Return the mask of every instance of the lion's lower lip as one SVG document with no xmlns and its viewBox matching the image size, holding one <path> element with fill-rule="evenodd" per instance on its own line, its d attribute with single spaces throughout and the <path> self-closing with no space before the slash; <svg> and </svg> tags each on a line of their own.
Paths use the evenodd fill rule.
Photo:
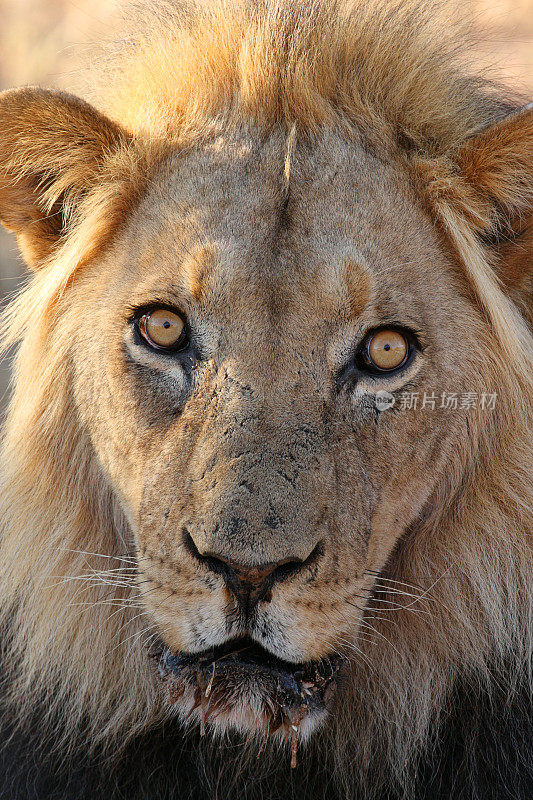
<svg viewBox="0 0 533 800">
<path fill-rule="evenodd" d="M 158 663 L 159 673 L 164 682 L 168 701 L 174 703 L 192 691 L 195 707 L 201 706 L 206 719 L 212 719 L 246 702 L 253 703 L 265 717 L 268 731 L 272 733 L 279 728 L 293 724 L 295 719 L 300 721 L 310 714 L 323 712 L 330 706 L 335 693 L 337 675 L 341 664 L 340 657 L 325 658 L 319 661 L 296 664 L 290 663 L 271 654 L 249 639 L 240 639 L 197 654 L 172 654 L 167 648 L 161 652 Z"/>
</svg>

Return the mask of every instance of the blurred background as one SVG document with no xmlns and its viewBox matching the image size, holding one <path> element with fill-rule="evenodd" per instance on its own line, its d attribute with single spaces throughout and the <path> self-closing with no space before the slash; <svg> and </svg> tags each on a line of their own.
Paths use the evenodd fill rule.
<svg viewBox="0 0 533 800">
<path fill-rule="evenodd" d="M 127 0 L 23 0 L 0 0 L 0 89 L 27 84 L 39 84 L 50 87 L 71 88 L 79 85 L 80 64 L 84 62 L 91 43 L 107 36 L 111 27 L 116 23 L 118 7 L 129 5 Z M 478 42 L 475 56 L 489 71 L 528 97 L 533 97 L 533 0 L 463 0 L 473 15 Z M 6 302 L 10 294 L 15 291 L 24 275 L 24 267 L 17 254 L 14 238 L 0 227 L 0 307 Z M 0 409 L 5 395 L 8 378 L 8 364 L 0 362 Z"/>
</svg>

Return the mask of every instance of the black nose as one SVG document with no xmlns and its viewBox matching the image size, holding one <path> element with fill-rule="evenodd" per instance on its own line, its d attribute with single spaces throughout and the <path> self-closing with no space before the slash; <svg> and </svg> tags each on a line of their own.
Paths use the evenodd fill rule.
<svg viewBox="0 0 533 800">
<path fill-rule="evenodd" d="M 231 592 L 244 610 L 249 611 L 260 601 L 270 602 L 271 596 L 271 591 L 274 584 L 294 575 L 313 563 L 322 553 L 322 544 L 317 544 L 305 560 L 287 558 L 274 563 L 269 563 L 251 566 L 240 563 L 224 555 L 210 552 L 200 553 L 189 532 L 185 530 L 184 539 L 185 545 L 189 553 L 206 568 L 215 573 L 222 576 Z"/>
</svg>

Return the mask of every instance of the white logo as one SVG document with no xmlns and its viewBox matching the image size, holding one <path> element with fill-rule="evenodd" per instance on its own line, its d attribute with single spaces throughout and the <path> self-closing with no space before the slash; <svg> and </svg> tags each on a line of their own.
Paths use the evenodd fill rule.
<svg viewBox="0 0 533 800">
<path fill-rule="evenodd" d="M 375 396 L 375 400 L 376 408 L 381 412 L 386 410 L 392 407 L 395 403 L 395 399 L 393 395 L 388 392 L 384 391 L 378 391 Z"/>
</svg>

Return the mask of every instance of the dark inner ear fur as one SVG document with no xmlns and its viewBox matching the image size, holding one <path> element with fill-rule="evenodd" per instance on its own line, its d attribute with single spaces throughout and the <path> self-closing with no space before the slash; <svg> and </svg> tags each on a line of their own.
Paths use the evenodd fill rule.
<svg viewBox="0 0 533 800">
<path fill-rule="evenodd" d="M 33 88 L 6 91 L 0 94 L 0 220 L 4 226 L 16 234 L 20 248 L 28 264 L 34 268 L 53 253 L 58 244 L 67 234 L 70 220 L 78 204 L 97 182 L 103 165 L 108 157 L 129 139 L 128 133 L 80 99 L 64 93 Z"/>
<path fill-rule="evenodd" d="M 506 235 L 501 235 L 497 241 L 489 243 L 495 255 L 495 268 L 502 283 L 506 288 L 511 298 L 518 307 L 533 330 L 533 215 L 526 220 L 520 219 L 513 229 Z"/>
<path fill-rule="evenodd" d="M 19 246 L 25 259 L 30 266 L 35 266 L 52 253 L 61 236 L 66 235 L 68 224 L 65 203 L 65 193 L 61 193 L 48 210 L 42 197 L 52 182 L 50 178 L 33 177 L 25 176 L 12 185 L 0 188 L 0 205 L 1 221 L 7 229 L 17 234 Z"/>
<path fill-rule="evenodd" d="M 533 103 L 485 130 L 467 142 L 461 149 L 454 160 L 479 202 L 477 232 L 479 238 L 490 251 L 491 260 L 501 282 L 530 323 L 533 319 Z"/>
</svg>

